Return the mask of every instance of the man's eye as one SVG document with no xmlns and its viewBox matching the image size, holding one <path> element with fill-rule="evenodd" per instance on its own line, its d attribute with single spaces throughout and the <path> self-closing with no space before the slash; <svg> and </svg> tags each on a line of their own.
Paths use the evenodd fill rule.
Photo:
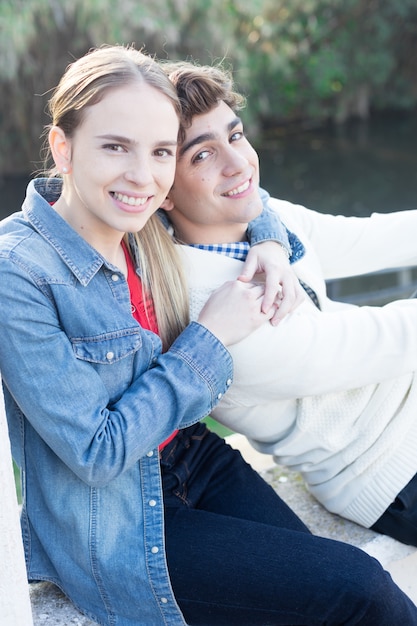
<svg viewBox="0 0 417 626">
<path fill-rule="evenodd" d="M 231 136 L 230 140 L 232 141 L 236 141 L 244 137 L 244 135 L 243 131 L 235 131 Z"/>
<path fill-rule="evenodd" d="M 209 151 L 207 150 L 203 150 L 194 156 L 193 161 L 193 163 L 200 162 L 204 160 L 209 155 Z"/>
</svg>

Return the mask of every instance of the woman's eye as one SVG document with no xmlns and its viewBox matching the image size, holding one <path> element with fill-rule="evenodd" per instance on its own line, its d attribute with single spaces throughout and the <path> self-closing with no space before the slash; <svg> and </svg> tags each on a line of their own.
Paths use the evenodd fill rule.
<svg viewBox="0 0 417 626">
<path fill-rule="evenodd" d="M 112 152 L 123 152 L 124 150 L 124 148 L 119 144 L 106 144 L 105 146 L 104 144 L 104 149 L 108 150 Z"/>
<path fill-rule="evenodd" d="M 165 148 L 162 148 L 155 150 L 155 156 L 159 157 L 164 158 L 172 156 L 175 156 L 175 152 L 172 150 Z"/>
</svg>

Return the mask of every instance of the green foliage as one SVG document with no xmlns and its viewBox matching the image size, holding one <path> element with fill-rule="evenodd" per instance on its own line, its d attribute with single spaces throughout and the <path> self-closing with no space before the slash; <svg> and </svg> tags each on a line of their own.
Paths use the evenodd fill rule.
<svg viewBox="0 0 417 626">
<path fill-rule="evenodd" d="M 2 94 L 0 109 L 0 133 L 1 137 L 0 172 L 25 172 L 35 168 L 39 150 L 39 137 L 46 122 L 44 111 L 48 91 L 55 85 L 67 64 L 87 51 L 90 47 L 106 43 L 134 44 L 161 58 L 190 58 L 201 63 L 225 60 L 232 65 L 238 87 L 249 96 L 249 107 L 245 114 L 245 122 L 254 130 L 265 124 L 284 123 L 295 120 L 344 120 L 353 115 L 367 116 L 372 107 L 414 107 L 417 101 L 416 58 L 417 5 L 415 0 L 267 0 L 155 0 L 147 3 L 136 0 L 71 0 L 0 0 L 0 79 Z"/>
<path fill-rule="evenodd" d="M 405 49 L 410 53 L 415 50 L 414 34 L 417 24 L 417 7 L 411 1 L 393 0 L 342 0 L 294 0 L 290 3 L 270 0 L 264 3 L 261 25 L 258 33 L 256 53 L 264 53 L 264 70 L 257 89 L 268 94 L 259 113 L 270 119 L 272 112 L 276 112 L 275 119 L 302 118 L 329 118 L 344 119 L 353 114 L 365 116 L 372 105 L 378 105 L 380 96 L 402 71 Z"/>
<path fill-rule="evenodd" d="M 221 424 L 212 418 L 212 417 L 209 416 L 205 418 L 202 421 L 206 423 L 207 427 L 212 431 L 219 435 L 219 436 L 224 438 L 225 437 L 233 433 L 232 432 L 232 431 Z"/>
<path fill-rule="evenodd" d="M 20 476 L 20 471 L 16 464 L 13 461 L 13 469 L 15 482 L 16 490 L 16 494 L 19 505 L 20 504 L 22 503 L 22 494 Z"/>
</svg>

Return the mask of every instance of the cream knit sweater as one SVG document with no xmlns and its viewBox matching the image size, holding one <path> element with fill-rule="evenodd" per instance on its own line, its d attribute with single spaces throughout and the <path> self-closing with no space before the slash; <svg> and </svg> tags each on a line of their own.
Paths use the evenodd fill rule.
<svg viewBox="0 0 417 626">
<path fill-rule="evenodd" d="M 315 290 L 319 298 L 321 311 L 307 301 L 275 327 L 267 323 L 248 338 L 230 348 L 235 368 L 233 385 L 213 412 L 215 418 L 235 431 L 245 434 L 258 450 L 275 456 L 277 461 L 301 472 L 310 490 L 328 509 L 365 526 L 371 526 L 380 516 L 417 471 L 417 300 L 397 301 L 383 307 L 360 307 L 332 302 L 326 295 L 325 280 L 361 274 L 381 269 L 417 265 L 417 210 L 386 214 L 374 214 L 368 218 L 350 218 L 321 214 L 288 202 L 271 199 L 270 206 L 276 209 L 285 225 L 298 236 L 306 248 L 305 256 L 293 266 L 298 276 Z M 194 320 L 211 291 L 227 280 L 234 279 L 240 272 L 243 263 L 225 256 L 182 246 L 190 287 L 191 316 Z"/>
</svg>

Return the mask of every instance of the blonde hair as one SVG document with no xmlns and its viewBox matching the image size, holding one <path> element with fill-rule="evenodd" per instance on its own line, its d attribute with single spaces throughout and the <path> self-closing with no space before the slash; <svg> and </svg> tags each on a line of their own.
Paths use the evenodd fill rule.
<svg viewBox="0 0 417 626">
<path fill-rule="evenodd" d="M 146 306 L 147 294 L 151 294 L 157 321 L 159 334 L 165 351 L 189 323 L 189 301 L 185 275 L 178 249 L 167 230 L 157 215 L 153 215 L 148 221 L 143 229 L 133 235 L 135 245 L 130 247 L 138 252 L 141 271 L 142 283 L 144 287 L 143 295 Z"/>
<path fill-rule="evenodd" d="M 91 51 L 68 66 L 48 103 L 51 122 L 45 129 L 46 136 L 51 126 L 59 126 L 70 139 L 82 122 L 85 109 L 99 102 L 109 90 L 121 87 L 141 80 L 164 94 L 171 102 L 179 118 L 181 109 L 175 88 L 157 62 L 145 54 L 131 47 L 117 46 L 102 46 Z M 136 236 L 126 237 L 133 257 L 140 269 L 144 302 L 152 298 L 159 331 L 164 348 L 167 348 L 188 323 L 188 293 L 179 254 L 171 238 L 157 216 L 153 216 Z M 51 177 L 59 174 L 54 166 L 49 172 Z M 47 145 L 47 157 L 50 158 L 50 149 Z"/>
</svg>

